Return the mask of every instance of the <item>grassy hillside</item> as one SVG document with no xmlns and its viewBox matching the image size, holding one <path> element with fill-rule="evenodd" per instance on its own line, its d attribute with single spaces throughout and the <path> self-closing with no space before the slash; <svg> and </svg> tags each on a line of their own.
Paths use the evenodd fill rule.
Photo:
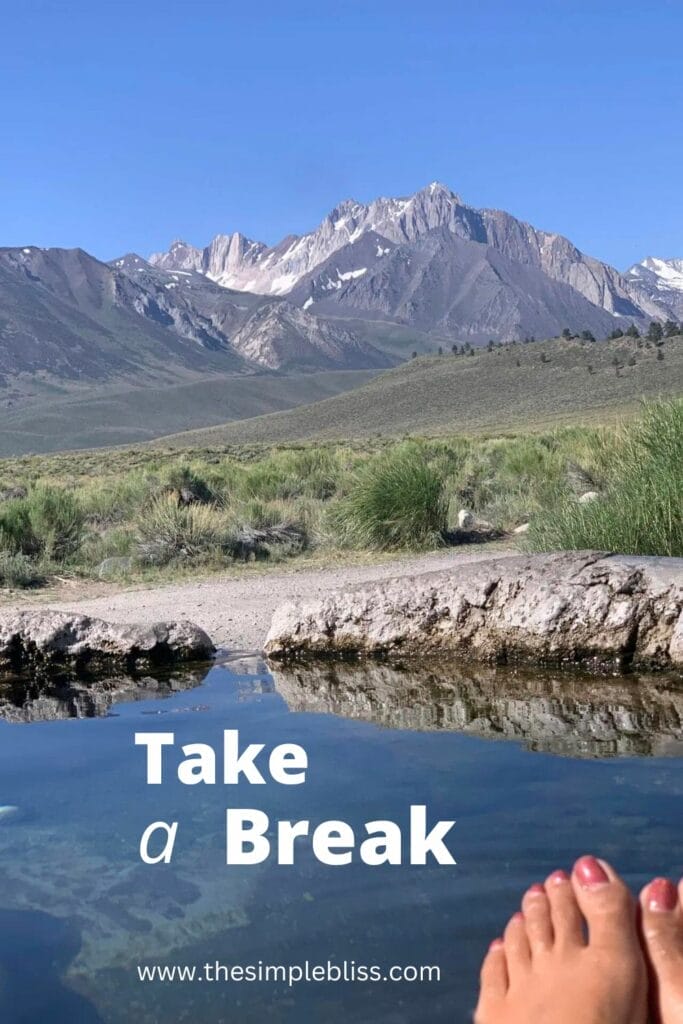
<svg viewBox="0 0 683 1024">
<path fill-rule="evenodd" d="M 476 539 L 460 530 L 460 509 L 468 509 L 483 520 L 477 536 L 500 535 L 526 523 L 525 532 L 507 539 L 540 549 L 589 548 L 646 554 L 683 555 L 683 400 L 649 404 L 638 417 L 621 428 L 574 426 L 526 435 L 492 438 L 462 437 L 402 440 L 376 439 L 265 450 L 260 446 L 164 452 L 152 446 L 17 458 L 0 462 L 0 588 L 34 585 L 57 574 L 112 579 L 149 578 L 214 569 L 257 559 L 282 560 L 312 552 L 329 562 L 346 552 L 426 548 Z"/>
<path fill-rule="evenodd" d="M 293 407 L 313 400 L 326 398 L 368 382 L 377 371 L 326 371 L 316 373 L 287 375 L 271 374 L 233 376 L 222 374 L 156 387 L 115 387 L 95 389 L 61 389 L 35 380 L 31 383 L 32 397 L 14 405 L 8 400 L 0 411 L 0 457 L 64 450 L 127 444 L 150 440 L 161 435 Z"/>
<path fill-rule="evenodd" d="M 286 412 L 269 415 L 159 440 L 161 446 L 196 447 L 246 443 L 285 444 L 294 441 L 413 435 L 433 436 L 456 433 L 495 433 L 579 422 L 607 422 L 636 407 L 641 399 L 683 394 L 683 337 L 666 338 L 659 347 L 640 338 L 596 343 L 559 340 L 511 345 L 466 355 L 423 356 L 378 376 L 359 389 Z"/>
</svg>

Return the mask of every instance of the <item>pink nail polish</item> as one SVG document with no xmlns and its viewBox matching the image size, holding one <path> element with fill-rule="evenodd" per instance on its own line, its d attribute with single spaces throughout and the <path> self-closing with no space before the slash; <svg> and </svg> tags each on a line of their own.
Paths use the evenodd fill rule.
<svg viewBox="0 0 683 1024">
<path fill-rule="evenodd" d="M 524 920 L 524 914 L 520 911 L 518 911 L 512 916 L 511 921 L 518 922 L 523 922 Z"/>
<path fill-rule="evenodd" d="M 543 885 L 538 883 L 533 883 L 527 891 L 530 894 L 545 894 L 545 889 Z"/>
<path fill-rule="evenodd" d="M 553 884 L 553 885 L 565 883 L 569 881 L 569 875 L 563 870 L 557 870 L 549 876 L 549 883 Z"/>
<path fill-rule="evenodd" d="M 676 909 L 677 901 L 677 891 L 672 882 L 665 878 L 657 878 L 650 883 L 647 892 L 647 905 L 649 910 L 655 912 L 670 912 Z"/>
<path fill-rule="evenodd" d="M 592 856 L 584 856 L 577 861 L 574 867 L 574 872 L 581 886 L 585 888 L 589 888 L 601 886 L 609 883 L 609 878 L 602 866 L 596 858 Z"/>
<path fill-rule="evenodd" d="M 502 938 L 495 938 L 490 944 L 489 950 L 493 951 L 497 950 L 503 947 L 504 944 Z"/>
</svg>

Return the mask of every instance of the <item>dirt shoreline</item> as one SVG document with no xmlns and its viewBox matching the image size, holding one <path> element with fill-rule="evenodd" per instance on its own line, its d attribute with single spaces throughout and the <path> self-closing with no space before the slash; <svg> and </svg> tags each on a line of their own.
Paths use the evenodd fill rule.
<svg viewBox="0 0 683 1024">
<path fill-rule="evenodd" d="M 91 615 L 113 622 L 148 624 L 160 620 L 189 619 L 207 632 L 217 647 L 242 652 L 261 652 L 275 609 L 284 602 L 305 597 L 315 598 L 330 590 L 402 575 L 411 576 L 494 557 L 498 558 L 512 556 L 518 552 L 501 550 L 498 545 L 482 545 L 395 558 L 377 563 L 308 568 L 302 567 L 275 568 L 266 572 L 223 575 L 150 588 L 108 589 L 105 594 L 75 596 L 67 586 L 55 595 L 12 595 L 10 603 L 14 608 L 42 607 Z"/>
</svg>

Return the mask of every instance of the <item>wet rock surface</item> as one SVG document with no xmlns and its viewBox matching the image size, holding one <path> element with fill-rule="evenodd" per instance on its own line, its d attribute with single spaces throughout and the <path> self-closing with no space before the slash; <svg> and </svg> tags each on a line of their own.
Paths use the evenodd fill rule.
<svg viewBox="0 0 683 1024">
<path fill-rule="evenodd" d="M 110 623 L 90 616 L 47 610 L 7 612 L 0 615 L 0 671 L 52 671 L 61 667 L 87 672 L 114 666 L 123 670 L 135 670 L 150 666 L 158 666 L 207 659 L 214 653 L 213 643 L 202 629 L 188 621 L 158 622 L 147 626 Z"/>
<path fill-rule="evenodd" d="M 569 552 L 491 560 L 412 577 L 400 577 L 281 606 L 275 613 L 265 647 L 266 654 L 275 661 L 310 656 L 409 655 L 450 652 L 466 658 L 490 662 L 575 663 L 595 669 L 612 668 L 683 669 L 683 559 L 612 556 L 598 552 Z"/>
</svg>

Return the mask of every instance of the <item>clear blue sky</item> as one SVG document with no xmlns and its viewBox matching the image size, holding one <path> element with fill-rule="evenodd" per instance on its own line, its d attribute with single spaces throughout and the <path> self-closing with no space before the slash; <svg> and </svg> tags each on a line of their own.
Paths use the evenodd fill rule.
<svg viewBox="0 0 683 1024">
<path fill-rule="evenodd" d="M 3 5 L 0 40 L 0 244 L 79 245 L 105 259 L 133 249 L 145 255 L 179 237 L 203 246 L 216 233 L 237 230 L 272 244 L 286 233 L 308 231 L 338 200 L 409 193 L 438 178 L 474 205 L 503 208 L 540 227 L 565 233 L 583 249 L 622 268 L 647 255 L 683 256 L 683 0 L 468 0 L 364 0 L 357 2 L 238 0 L 23 0 Z"/>
</svg>

